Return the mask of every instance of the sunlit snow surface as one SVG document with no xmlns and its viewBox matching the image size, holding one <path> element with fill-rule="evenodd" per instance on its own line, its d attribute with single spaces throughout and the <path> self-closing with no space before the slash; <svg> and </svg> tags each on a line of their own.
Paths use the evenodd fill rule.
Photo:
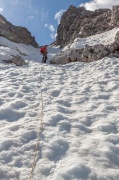
<svg viewBox="0 0 119 180">
<path fill-rule="evenodd" d="M 85 38 L 76 38 L 72 44 L 71 43 L 70 48 L 80 48 L 80 49 L 85 47 L 86 43 L 87 44 L 91 46 L 94 46 L 96 44 L 101 44 L 105 45 L 112 44 L 114 41 L 115 36 L 117 32 L 118 30 L 119 32 L 119 28 L 115 28 L 111 30 L 104 33 L 93 35 L 89 37 Z M 64 50 L 68 48 L 69 46 L 69 45 L 65 47 Z"/>
<path fill-rule="evenodd" d="M 48 64 L 42 64 L 39 49 L 36 49 L 30 46 L 12 43 L 3 38 L 2 42 L 0 37 L 0 43 L 6 46 L 0 46 L 0 61 L 2 58 L 7 59 L 13 54 L 19 54 L 17 48 L 28 56 L 23 56 L 25 60 L 29 61 L 29 65 L 21 67 L 0 63 L 0 180 L 27 180 L 30 175 L 34 152 L 37 139 L 37 131 L 39 130 L 40 122 L 40 105 L 41 101 L 40 94 L 42 90 L 44 113 L 43 121 L 44 127 L 40 137 L 40 144 L 37 158 L 36 167 L 33 174 L 33 180 L 105 180 L 109 179 L 114 180 L 119 180 L 119 59 L 113 58 L 105 58 L 101 60 L 89 63 L 79 63 L 81 62 L 72 63 L 62 66 L 61 65 L 57 66 Z M 56 48 L 49 48 L 49 58 L 54 54 L 60 50 Z"/>
</svg>

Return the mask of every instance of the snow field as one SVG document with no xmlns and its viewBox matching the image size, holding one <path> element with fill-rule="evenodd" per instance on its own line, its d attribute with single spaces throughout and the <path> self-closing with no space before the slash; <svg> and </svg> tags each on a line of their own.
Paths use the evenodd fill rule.
<svg viewBox="0 0 119 180">
<path fill-rule="evenodd" d="M 94 46 L 96 44 L 101 44 L 105 45 L 112 44 L 114 42 L 116 34 L 119 30 L 119 28 L 115 28 L 111 30 L 106 32 L 90 36 L 86 38 L 76 38 L 72 44 L 68 45 L 65 47 L 64 46 L 64 50 L 65 50 L 70 47 L 71 48 L 75 49 L 76 48 L 80 48 L 78 49 L 84 48 L 87 43 L 89 46 Z"/>
<path fill-rule="evenodd" d="M 119 109 L 117 96 L 118 92 L 118 80 L 114 77 L 118 66 L 111 70 L 112 66 L 111 64 L 115 64 L 119 62 L 116 59 L 111 62 L 107 61 L 110 59 L 103 61 L 103 60 L 97 65 L 97 69 L 101 69 L 101 73 L 100 70 L 93 75 L 87 72 L 85 77 L 81 77 L 82 73 L 77 78 L 75 70 L 71 68 L 73 79 L 70 75 L 70 79 L 66 78 L 65 87 L 66 88 L 62 87 L 59 94 L 57 89 L 52 95 L 61 99 L 65 97 L 65 101 L 58 100 L 57 112 L 55 116 L 52 117 L 48 124 L 53 126 L 51 137 L 59 137 L 59 132 L 63 131 L 62 132 L 62 141 L 68 138 L 68 143 L 67 145 L 68 149 L 65 155 L 63 153 L 62 161 L 60 157 L 58 164 L 56 167 L 55 172 L 53 176 L 48 177 L 48 179 L 106 179 L 110 178 L 114 179 L 118 179 L 119 153 L 116 154 L 114 149 L 119 150 L 119 146 L 118 145 L 119 141 L 118 134 L 119 131 L 118 126 L 119 120 L 118 107 Z M 117 139 L 116 147 L 112 140 L 113 138 Z M 63 117 L 59 115 L 59 112 L 65 114 Z M 58 129 L 53 132 L 54 126 L 58 128 Z M 113 83 L 110 84 L 110 78 L 112 79 Z M 107 169 L 104 173 L 103 168 Z M 55 157 L 56 151 L 52 157 Z M 107 65 L 104 67 L 104 63 Z M 67 119 L 65 121 L 61 119 Z M 54 153 L 51 150 L 50 153 Z M 58 122 L 56 123 L 56 118 Z M 92 65 L 96 64 L 97 62 Z M 54 140 L 53 143 L 54 146 Z M 48 154 L 49 157 L 49 151 Z"/>
<path fill-rule="evenodd" d="M 40 92 L 42 89 L 43 101 L 43 107 L 44 116 L 43 120 L 44 126 L 42 133 L 40 135 L 40 140 L 39 151 L 37 157 L 36 166 L 33 175 L 33 180 L 105 180 L 110 179 L 115 180 L 119 180 L 119 93 L 119 59 L 115 58 L 105 58 L 101 60 L 89 63 L 72 63 L 62 66 L 50 65 L 48 60 L 47 64 L 40 64 L 42 57 L 39 53 L 39 49 L 21 44 L 17 44 L 9 41 L 4 38 L 0 37 L 0 140 L 0 180 L 25 180 L 29 178 L 34 157 L 34 153 L 38 136 L 40 124 L 40 107 L 41 103 Z M 78 39 L 77 38 L 70 48 L 81 48 L 87 44 L 91 45 L 99 43 L 106 44 L 112 43 L 118 29 L 113 29 L 111 31 L 86 38 Z M 26 61 L 30 61 L 28 66 L 18 67 L 14 65 L 7 65 L 1 62 L 4 59 L 10 59 L 12 55 L 21 55 Z M 54 47 L 48 47 L 48 55 L 49 59 L 61 49 Z M 68 48 L 68 46 L 64 48 L 64 50 Z"/>
<path fill-rule="evenodd" d="M 60 180 L 99 179 L 112 179 L 117 180 L 119 176 L 119 101 L 119 69 L 119 62 L 117 58 L 112 59 L 106 58 L 99 61 L 88 64 L 82 63 L 74 63 L 63 66 L 44 65 L 36 62 L 30 62 L 29 66 L 18 67 L 1 64 L 2 71 L 0 71 L 0 123 L 0 138 L 1 142 L 0 149 L 0 177 L 4 180 L 27 180 L 30 174 L 37 137 L 37 131 L 39 126 L 40 112 L 39 106 L 40 100 L 39 94 L 40 90 L 40 71 L 41 69 L 42 83 L 42 90 L 44 106 L 44 129 L 41 135 L 41 140 L 39 148 L 39 153 L 37 159 L 36 167 L 33 175 L 33 179 L 39 180 L 39 178 L 42 180 Z"/>
</svg>

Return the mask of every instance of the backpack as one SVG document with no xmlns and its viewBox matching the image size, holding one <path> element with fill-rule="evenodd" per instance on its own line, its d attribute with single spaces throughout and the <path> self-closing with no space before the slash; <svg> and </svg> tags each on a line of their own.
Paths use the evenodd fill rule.
<svg viewBox="0 0 119 180">
<path fill-rule="evenodd" d="M 46 51 L 46 47 L 41 47 L 40 52 L 42 54 Z"/>
</svg>

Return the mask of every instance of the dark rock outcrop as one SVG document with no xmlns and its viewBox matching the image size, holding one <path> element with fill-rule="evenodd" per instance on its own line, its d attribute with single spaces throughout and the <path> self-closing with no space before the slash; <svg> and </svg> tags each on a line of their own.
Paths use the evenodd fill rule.
<svg viewBox="0 0 119 180">
<path fill-rule="evenodd" d="M 108 30 L 110 30 L 117 26 L 119 26 L 119 6 L 115 6 L 111 9 L 113 10 L 107 9 L 100 9 L 93 11 L 86 10 L 84 7 L 81 7 L 77 8 L 71 5 L 68 10 L 64 12 L 61 18 L 61 20 L 57 30 L 57 33 L 56 44 L 61 46 L 62 47 L 68 44 L 73 42 L 75 38 L 86 37 L 107 31 Z"/>
<path fill-rule="evenodd" d="M 107 56 L 112 57 L 118 57 L 119 59 L 119 31 L 118 31 L 115 37 L 115 39 L 113 43 L 108 45 L 97 44 L 93 46 L 86 45 L 84 48 L 80 49 L 69 49 L 65 51 L 62 51 L 54 56 L 52 58 L 50 62 L 52 64 L 66 64 L 72 62 L 78 61 L 85 62 L 90 62 L 98 60 L 103 58 Z"/>
<path fill-rule="evenodd" d="M 27 63 L 26 63 L 24 59 L 21 58 L 23 57 L 16 55 L 18 56 L 12 56 L 12 59 L 8 60 L 1 60 L 5 63 L 11 64 L 15 64 L 17 66 L 21 66 L 29 64 Z"/>
<path fill-rule="evenodd" d="M 29 45 L 31 45 L 35 47 L 38 47 L 38 45 L 36 41 L 35 42 L 35 37 L 32 37 L 30 32 L 26 29 L 28 28 L 21 27 L 19 26 L 15 26 L 13 25 L 9 22 L 1 15 L 0 16 L 0 36 L 2 36 L 10 40 L 11 41 L 18 43 L 23 43 Z"/>
</svg>

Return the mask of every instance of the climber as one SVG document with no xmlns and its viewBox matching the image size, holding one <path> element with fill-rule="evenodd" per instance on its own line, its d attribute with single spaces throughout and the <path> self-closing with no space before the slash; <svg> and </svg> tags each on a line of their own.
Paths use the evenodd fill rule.
<svg viewBox="0 0 119 180">
<path fill-rule="evenodd" d="M 46 63 L 47 57 L 47 52 L 48 54 L 47 49 L 47 45 L 43 46 L 40 47 L 40 52 L 43 56 L 42 63 Z"/>
</svg>

